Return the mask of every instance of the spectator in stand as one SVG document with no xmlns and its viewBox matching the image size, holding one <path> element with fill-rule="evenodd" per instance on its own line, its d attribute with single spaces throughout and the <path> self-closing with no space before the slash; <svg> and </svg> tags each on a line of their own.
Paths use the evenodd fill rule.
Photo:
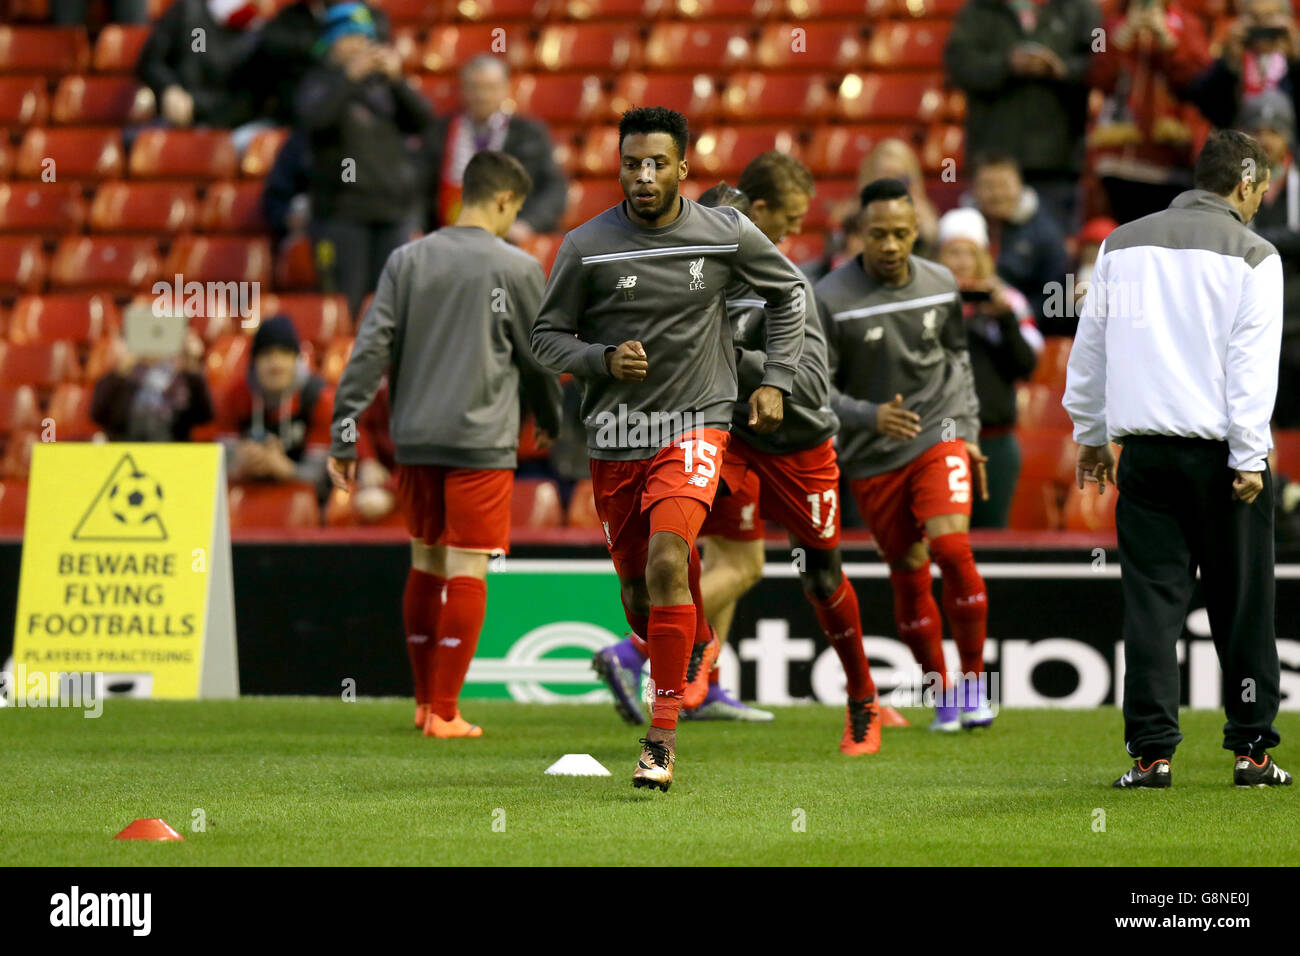
<svg viewBox="0 0 1300 956">
<path fill-rule="evenodd" d="M 318 48 L 323 61 L 304 78 L 297 94 L 297 120 L 307 134 L 311 157 L 310 200 L 316 268 L 323 292 L 346 294 L 354 314 L 375 286 L 390 253 L 422 230 L 421 197 L 424 181 L 417 150 L 408 141 L 426 137 L 435 119 L 428 103 L 404 81 L 398 52 L 376 42 L 376 28 L 368 8 L 358 1 L 330 6 Z"/>
<path fill-rule="evenodd" d="M 1171 0 L 1121 0 L 1118 15 L 1107 24 L 1108 50 L 1092 58 L 1092 84 L 1109 95 L 1089 142 L 1094 152 L 1093 169 L 1106 190 L 1113 218 L 1123 223 L 1165 209 L 1178 194 L 1191 188 L 1198 127 L 1204 125 L 1194 107 L 1182 98 L 1209 64 L 1208 42 L 1200 20 Z"/>
<path fill-rule="evenodd" d="M 1075 305 L 1075 316 L 1078 317 L 1100 250 L 1100 246 L 1105 239 L 1118 225 L 1114 220 L 1107 217 L 1096 217 L 1086 222 L 1076 238 L 1077 256 L 1074 287 Z"/>
<path fill-rule="evenodd" d="M 1076 321 L 1073 310 L 1063 303 L 1064 285 L 1068 262 L 1064 237 L 1057 225 L 1040 207 L 1036 190 L 1024 184 L 1016 160 L 1006 153 L 990 153 L 975 159 L 973 196 L 966 198 L 963 204 L 977 207 L 987 223 L 990 249 L 999 276 L 1022 293 L 1046 335 L 1072 335 Z"/>
<path fill-rule="evenodd" d="M 256 96 L 262 113 L 282 125 L 292 125 L 295 120 L 295 96 L 301 81 L 318 62 L 315 51 L 325 25 L 329 8 L 340 5 L 341 0 L 296 0 L 278 11 L 261 29 L 257 46 L 248 72 L 252 81 L 258 84 Z M 392 34 L 388 16 L 377 5 L 365 5 L 375 27 L 376 39 L 382 43 L 388 43 Z"/>
<path fill-rule="evenodd" d="M 1278 428 L 1300 427 L 1300 174 L 1294 162 L 1295 116 L 1290 98 L 1276 90 L 1246 98 L 1236 127 L 1257 140 L 1270 161 L 1270 184 L 1251 227 L 1275 247 L 1281 259 L 1283 271 L 1283 327 L 1278 390 L 1273 421 Z"/>
<path fill-rule="evenodd" d="M 190 330 L 185 338 L 182 354 L 171 358 L 145 358 L 132 354 L 120 338 L 114 340 L 115 367 L 96 382 L 91 399 L 90 418 L 102 427 L 111 441 L 188 442 L 192 428 L 210 422 L 213 416 L 211 397 L 203 373 L 204 344 L 197 334 Z"/>
<path fill-rule="evenodd" d="M 969 0 L 957 14 L 944 54 L 950 83 L 966 93 L 966 149 L 968 157 L 994 150 L 1011 150 L 1029 184 L 1037 190 L 1043 207 L 1063 235 L 1075 230 L 1079 178 L 1083 169 L 1085 130 L 1088 119 L 1088 70 L 1101 13 L 1093 0 Z"/>
<path fill-rule="evenodd" d="M 898 179 L 906 185 L 917 215 L 918 238 L 912 254 L 932 259 L 937 248 L 938 212 L 926 194 L 923 174 L 916 152 L 901 139 L 891 138 L 879 143 L 863 161 L 858 178 L 858 192 L 869 183 L 884 178 Z M 852 212 L 858 212 L 858 203 L 852 202 Z"/>
<path fill-rule="evenodd" d="M 329 486 L 326 468 L 334 390 L 312 371 L 301 352 L 298 336 L 288 315 L 280 314 L 262 321 L 254 335 L 248 373 L 222 396 L 218 414 L 223 430 L 240 436 L 228 446 L 228 470 L 231 480 L 309 481 L 317 486 L 323 497 Z"/>
<path fill-rule="evenodd" d="M 1211 51 L 1217 58 L 1190 88 L 1188 95 L 1210 122 L 1221 128 L 1229 128 L 1236 118 L 1245 99 L 1269 91 L 1279 91 L 1289 98 L 1295 111 L 1300 92 L 1300 35 L 1293 18 L 1289 0 L 1240 0 L 1239 14 L 1220 43 L 1212 44 Z"/>
<path fill-rule="evenodd" d="M 303 129 L 294 129 L 279 150 L 263 183 L 261 206 L 264 218 L 270 227 L 273 239 L 277 247 L 292 239 L 308 234 L 311 220 L 310 208 L 311 164 L 309 136 Z"/>
<path fill-rule="evenodd" d="M 174 127 L 206 126 L 228 128 L 243 127 L 257 119 L 254 89 L 246 71 L 257 42 L 256 21 L 262 16 L 264 0 L 176 0 L 157 21 L 140 54 L 137 70 L 140 80 L 154 91 L 161 120 Z M 237 131 L 236 144 L 241 151 L 259 126 Z"/>
<path fill-rule="evenodd" d="M 947 212 L 938 223 L 938 261 L 952 272 L 962 295 L 967 343 L 980 409 L 979 447 L 987 457 L 986 469 L 988 498 L 973 500 L 971 527 L 1006 528 L 1020 468 L 1020 452 L 1014 429 L 1016 421 L 1016 382 L 1032 374 L 1044 343 L 1024 295 L 998 278 L 994 270 L 986 222 L 976 209 L 964 208 Z"/>
<path fill-rule="evenodd" d="M 463 111 L 441 121 L 431 140 L 432 148 L 429 163 L 432 180 L 433 221 L 440 224 L 454 223 L 460 206 L 461 179 L 468 161 L 477 151 L 490 150 L 505 152 L 519 161 L 532 178 L 533 189 L 506 238 L 518 244 L 536 234 L 556 230 L 563 215 L 567 197 L 567 183 L 553 159 L 553 146 L 547 128 L 539 121 L 507 113 L 504 107 L 509 93 L 509 69 L 504 61 L 487 53 L 470 59 L 461 71 L 461 99 Z"/>
</svg>

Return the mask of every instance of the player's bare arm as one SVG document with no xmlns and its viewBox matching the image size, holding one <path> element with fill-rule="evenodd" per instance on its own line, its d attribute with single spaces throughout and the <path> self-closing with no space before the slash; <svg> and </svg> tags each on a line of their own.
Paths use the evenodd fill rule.
<svg viewBox="0 0 1300 956">
<path fill-rule="evenodd" d="M 621 382 L 632 383 L 644 381 L 648 374 L 648 359 L 642 343 L 635 341 L 627 341 L 606 353 L 606 365 L 612 377 Z"/>
</svg>

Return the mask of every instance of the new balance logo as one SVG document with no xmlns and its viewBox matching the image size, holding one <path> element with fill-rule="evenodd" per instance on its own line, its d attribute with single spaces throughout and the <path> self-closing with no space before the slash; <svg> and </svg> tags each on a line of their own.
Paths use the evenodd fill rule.
<svg viewBox="0 0 1300 956">
<path fill-rule="evenodd" d="M 700 257 L 689 264 L 689 270 L 691 278 L 689 289 L 691 291 L 701 290 L 705 288 L 702 276 L 704 264 L 704 258 Z"/>
<path fill-rule="evenodd" d="M 438 641 L 438 646 L 457 647 L 461 643 L 461 639 L 454 637 L 445 637 Z"/>
<path fill-rule="evenodd" d="M 635 274 L 631 276 L 623 276 L 618 279 L 615 286 L 616 290 L 621 289 L 630 289 L 635 287 L 638 278 Z"/>
<path fill-rule="evenodd" d="M 876 326 L 867 329 L 864 335 L 864 341 L 869 342 L 877 342 L 882 340 L 884 335 L 884 328 L 881 326 Z"/>
</svg>

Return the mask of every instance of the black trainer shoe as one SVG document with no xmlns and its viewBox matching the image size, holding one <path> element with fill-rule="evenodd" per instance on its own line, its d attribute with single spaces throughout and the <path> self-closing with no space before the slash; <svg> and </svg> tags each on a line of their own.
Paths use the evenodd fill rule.
<svg viewBox="0 0 1300 956">
<path fill-rule="evenodd" d="M 1171 769 L 1169 759 L 1158 758 L 1144 768 L 1141 759 L 1136 761 L 1131 769 L 1114 781 L 1113 787 L 1121 789 L 1142 788 L 1158 789 L 1169 788 L 1171 784 Z"/>
<path fill-rule="evenodd" d="M 1240 755 L 1235 758 L 1233 780 L 1235 786 L 1242 787 L 1292 786 L 1293 776 L 1278 766 L 1271 756 L 1265 753 L 1259 761 L 1249 756 Z"/>
</svg>

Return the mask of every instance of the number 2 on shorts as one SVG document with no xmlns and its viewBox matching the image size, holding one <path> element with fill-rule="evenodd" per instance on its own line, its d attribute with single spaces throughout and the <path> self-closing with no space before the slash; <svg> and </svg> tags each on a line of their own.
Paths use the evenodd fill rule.
<svg viewBox="0 0 1300 956">
<path fill-rule="evenodd" d="M 970 501 L 971 488 L 967 463 L 965 458 L 955 455 L 950 455 L 945 457 L 945 464 L 949 467 L 948 481 L 951 501 L 955 503 L 966 503 Z"/>
</svg>

